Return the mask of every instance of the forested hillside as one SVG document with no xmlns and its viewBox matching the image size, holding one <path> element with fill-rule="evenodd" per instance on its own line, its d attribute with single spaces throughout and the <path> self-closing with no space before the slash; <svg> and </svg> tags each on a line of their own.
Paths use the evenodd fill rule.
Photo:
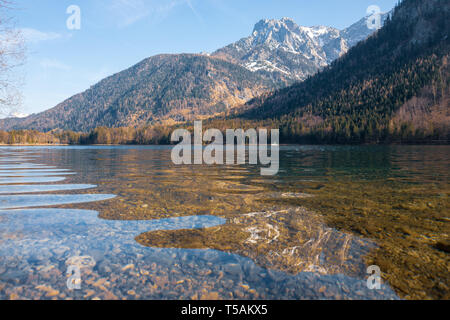
<svg viewBox="0 0 450 320">
<path fill-rule="evenodd" d="M 450 2 L 442 0 L 405 0 L 395 8 L 393 15 L 379 31 L 367 40 L 360 43 L 345 55 L 323 71 L 303 82 L 278 91 L 273 94 L 267 94 L 255 99 L 248 103 L 246 112 L 236 117 L 245 120 L 255 120 L 282 127 L 283 142 L 321 142 L 336 143 L 387 142 L 395 140 L 417 142 L 425 140 L 449 140 L 450 120 L 449 109 L 449 59 Z"/>
<path fill-rule="evenodd" d="M 160 123 L 169 124 L 220 114 L 274 88 L 273 82 L 240 66 L 218 59 L 200 55 L 188 54 L 160 55 L 149 58 L 126 70 L 105 79 L 84 92 L 71 97 L 54 108 L 22 119 L 0 119 L 0 130 L 23 129 L 32 129 L 42 131 L 58 129 L 81 131 L 86 132 L 100 126 L 114 127 L 133 126 L 142 126 Z"/>
<path fill-rule="evenodd" d="M 449 58 L 450 2 L 443 0 L 404 0 L 394 10 L 381 29 L 320 72 L 305 81 L 273 92 L 275 84 L 265 77 L 238 65 L 202 55 L 163 55 L 150 58 L 125 71 L 104 80 L 90 89 L 41 114 L 22 119 L 0 120 L 0 129 L 34 129 L 46 131 L 59 128 L 50 135 L 62 143 L 106 143 L 127 144 L 168 143 L 170 134 L 176 126 L 189 127 L 194 119 L 205 119 L 204 128 L 281 128 L 281 143 L 450 143 L 450 73 Z M 32 131 L 16 131 L 2 134 L 0 144 L 18 140 L 25 141 L 37 134 Z M 76 133 L 67 130 L 81 131 L 85 133 Z M 48 136 L 39 136 L 45 140 Z"/>
<path fill-rule="evenodd" d="M 158 124 L 170 125 L 196 119 L 205 119 L 244 105 L 247 101 L 257 96 L 288 85 L 315 73 L 343 54 L 359 39 L 364 39 L 374 31 L 368 29 L 364 18 L 343 31 L 326 26 L 300 27 L 292 19 L 284 18 L 280 20 L 262 20 L 256 24 L 252 35 L 217 51 L 210 55 L 181 54 L 177 55 L 159 55 L 149 58 L 126 70 L 103 80 L 86 91 L 70 98 L 50 110 L 23 118 L 12 118 L 0 120 L 0 130 L 18 130 L 22 129 L 46 131 L 57 129 L 82 131 L 86 132 L 101 126 L 113 128 L 122 127 L 141 127 Z"/>
</svg>

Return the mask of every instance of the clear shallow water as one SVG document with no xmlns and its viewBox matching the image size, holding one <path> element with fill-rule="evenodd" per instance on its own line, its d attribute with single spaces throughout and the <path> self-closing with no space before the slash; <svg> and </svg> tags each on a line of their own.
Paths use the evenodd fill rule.
<svg viewBox="0 0 450 320">
<path fill-rule="evenodd" d="M 24 178 L 0 178 L 0 208 L 9 208 L 0 212 L 0 298 L 50 299 L 85 298 L 171 299 L 212 298 L 257 299 L 341 299 L 345 298 L 372 299 L 394 299 L 398 296 L 386 283 L 381 291 L 367 290 L 364 256 L 377 247 L 377 242 L 329 228 L 321 218 L 308 211 L 296 211 L 280 204 L 259 204 L 266 197 L 280 199 L 303 198 L 302 191 L 308 188 L 320 190 L 333 175 L 358 181 L 383 181 L 389 178 L 399 178 L 408 183 L 417 183 L 417 176 L 420 180 L 445 181 L 445 176 L 424 170 L 424 159 L 417 161 L 417 156 L 406 160 L 399 150 L 341 147 L 282 147 L 280 175 L 270 178 L 259 176 L 259 168 L 251 166 L 195 167 L 174 167 L 170 162 L 170 149 L 166 147 L 44 147 L 40 148 L 11 148 L 15 154 L 0 154 L 8 165 L 0 165 L 0 169 L 18 173 L 22 170 L 44 175 Z M 159 242 L 145 247 L 136 241 L 135 237 L 149 232 L 203 229 L 209 236 L 214 232 L 220 233 L 229 227 L 231 238 L 235 232 L 245 231 L 245 238 L 234 246 L 234 239 L 225 239 L 229 247 L 213 237 L 200 246 L 175 234 L 167 234 L 177 248 L 167 248 Z M 69 291 L 66 286 L 68 264 L 74 263 L 83 266 L 81 290 Z M 45 174 L 50 170 L 71 170 L 77 174 L 57 178 L 58 186 L 49 184 L 56 179 Z M 43 207 L 70 204 L 57 208 L 14 210 L 10 208 Z M 190 247 L 184 249 L 175 245 L 179 240 Z M 286 236 L 293 230 L 297 232 L 294 238 Z M 445 161 L 435 153 L 434 161 Z M 417 165 L 405 167 L 405 162 Z M 85 267 L 82 261 L 89 261 Z"/>
<path fill-rule="evenodd" d="M 55 176 L 70 175 L 75 174 L 77 173 L 69 172 L 44 172 L 46 171 L 40 172 L 32 172 L 18 171 L 13 173 L 9 172 L 0 173 L 0 177 L 38 177 L 42 176 L 46 177 Z"/>
<path fill-rule="evenodd" d="M 66 169 L 40 169 L 39 171 L 33 170 L 32 171 L 24 169 L 20 169 L 13 172 L 10 170 L 1 169 L 0 172 L 2 174 L 30 174 L 30 173 L 35 174 L 58 173 L 62 175 L 67 173 L 70 170 Z"/>
<path fill-rule="evenodd" d="M 49 206 L 80 203 L 97 201 L 106 200 L 114 198 L 114 195 L 90 194 L 86 194 L 82 195 L 14 195 L 0 196 L 0 209 L 9 209 L 29 207 L 36 207 Z"/>
<path fill-rule="evenodd" d="M 36 177 L 38 178 L 33 177 L 29 177 L 21 178 L 23 177 L 13 178 L 0 178 L 0 185 L 18 184 L 23 183 L 40 183 L 57 182 L 65 180 L 65 178 L 63 177 L 50 177 L 46 176 L 48 177 Z"/>
<path fill-rule="evenodd" d="M 27 169 L 32 168 L 30 169 L 37 168 L 46 168 L 43 170 L 46 170 L 52 168 L 56 168 L 53 166 L 48 166 L 36 164 L 26 163 L 20 163 L 22 164 L 4 165 L 0 165 L 0 169 L 4 170 L 5 169 Z"/>
<path fill-rule="evenodd" d="M 208 227 L 223 224 L 226 220 L 211 216 L 185 217 L 152 221 L 110 221 L 98 220 L 96 212 L 84 210 L 61 210 L 43 209 L 31 210 L 0 212 L 0 216 L 7 218 L 0 224 L 0 233 L 18 236 L 16 238 L 3 241 L 0 249 L 2 266 L 5 270 L 1 279 L 14 286 L 26 287 L 32 273 L 35 284 L 44 285 L 70 297 L 81 299 L 90 291 L 67 291 L 64 272 L 71 259 L 79 257 L 89 258 L 96 275 L 91 282 L 88 275 L 83 278 L 95 294 L 89 297 L 99 296 L 103 298 L 175 299 L 180 298 L 189 299 L 198 292 L 205 294 L 202 288 L 225 288 L 230 292 L 235 292 L 234 283 L 245 284 L 274 299 L 292 299 L 297 297 L 324 298 L 321 294 L 316 293 L 310 287 L 312 282 L 334 288 L 337 294 L 355 298 L 363 296 L 375 298 L 380 297 L 361 286 L 360 281 L 343 275 L 329 276 L 321 276 L 311 273 L 304 273 L 294 276 L 256 266 L 250 259 L 213 250 L 191 250 L 146 248 L 136 243 L 134 237 L 142 232 L 153 230 L 170 230 Z M 28 299 L 42 297 L 30 288 Z M 128 294 L 131 289 L 138 294 Z M 85 274 L 89 274 L 89 270 L 83 269 Z M 20 292 L 27 294 L 27 288 Z M 391 293 L 386 297 L 396 297 Z"/>
<path fill-rule="evenodd" d="M 96 188 L 96 185 L 77 184 L 64 184 L 60 185 L 0 185 L 0 194 L 14 194 L 27 193 L 48 192 L 58 191 L 77 190 Z"/>
<path fill-rule="evenodd" d="M 8 154 L 8 158 L 6 158 L 0 159 L 0 163 L 7 162 L 5 163 L 10 162 L 14 162 L 29 161 L 34 159 L 28 158 L 12 157 L 11 158 Z"/>
</svg>

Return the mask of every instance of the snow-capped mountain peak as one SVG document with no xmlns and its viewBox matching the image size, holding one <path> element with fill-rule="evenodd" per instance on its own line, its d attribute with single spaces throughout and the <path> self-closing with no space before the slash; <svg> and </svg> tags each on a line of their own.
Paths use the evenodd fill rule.
<svg viewBox="0 0 450 320">
<path fill-rule="evenodd" d="M 220 57 L 232 62 L 240 64 L 253 72 L 261 72 L 276 73 L 280 77 L 288 81 L 305 79 L 347 52 L 351 46 L 368 37 L 375 30 L 370 30 L 365 22 L 367 18 L 362 19 L 347 29 L 341 30 L 326 26 L 314 26 L 310 27 L 300 26 L 292 19 L 286 17 L 279 20 L 275 19 L 263 19 L 256 23 L 250 36 L 216 51 L 212 56 Z"/>
</svg>

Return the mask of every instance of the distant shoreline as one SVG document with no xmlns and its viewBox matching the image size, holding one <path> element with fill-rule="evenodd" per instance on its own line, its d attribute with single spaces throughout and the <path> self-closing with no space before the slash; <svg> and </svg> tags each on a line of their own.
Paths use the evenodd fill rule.
<svg viewBox="0 0 450 320">
<path fill-rule="evenodd" d="M 429 145 L 432 146 L 446 146 L 450 145 L 450 141 L 430 141 L 428 142 L 410 142 L 378 143 L 371 143 L 353 144 L 349 143 L 337 144 L 320 144 L 322 143 L 310 144 L 312 143 L 306 144 L 294 143 L 290 144 L 288 143 L 278 145 L 281 146 L 400 146 L 398 145 L 425 146 Z M 89 146 L 93 147 L 98 146 L 117 146 L 115 147 L 124 146 L 175 146 L 170 144 L 6 144 L 0 143 L 0 147 L 39 147 L 52 146 L 56 147 L 67 146 Z"/>
<path fill-rule="evenodd" d="M 26 147 L 33 146 L 71 146 L 68 144 L 6 144 L 0 143 L 0 147 L 18 146 L 22 146 Z"/>
</svg>

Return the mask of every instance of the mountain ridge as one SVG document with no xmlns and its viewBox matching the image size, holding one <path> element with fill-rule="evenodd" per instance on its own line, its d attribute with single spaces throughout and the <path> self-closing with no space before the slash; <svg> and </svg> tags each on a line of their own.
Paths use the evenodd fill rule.
<svg viewBox="0 0 450 320">
<path fill-rule="evenodd" d="M 442 0 L 430 0 L 426 2 L 415 0 L 405 0 L 395 8 L 392 18 L 388 19 L 384 27 L 371 37 L 352 48 L 346 55 L 307 80 L 259 97 L 247 103 L 247 110 L 236 116 L 243 119 L 272 121 L 283 127 L 284 133 L 290 142 L 299 142 L 358 143 L 387 141 L 391 138 L 418 141 L 426 139 L 450 141 L 449 89 L 450 85 L 448 63 L 450 42 L 446 30 L 450 30 L 450 4 Z M 426 122 L 419 121 L 420 116 L 430 120 Z"/>
<path fill-rule="evenodd" d="M 194 119 L 203 119 L 219 115 L 244 105 L 251 99 L 297 81 L 302 81 L 345 53 L 348 48 L 340 36 L 340 31 L 331 27 L 299 27 L 290 17 L 279 20 L 261 20 L 255 25 L 251 40 L 244 40 L 257 61 L 248 58 L 245 64 L 234 59 L 226 59 L 219 53 L 221 48 L 212 55 L 192 54 L 183 54 L 173 55 L 161 54 L 146 59 L 129 68 L 104 79 L 83 92 L 69 98 L 49 110 L 23 118 L 11 118 L 0 120 L 0 130 L 20 129 L 32 129 L 43 131 L 58 129 L 78 131 L 87 131 L 100 126 L 114 127 L 125 126 L 139 126 L 161 123 L 169 125 Z M 369 31 L 364 30 L 364 25 L 358 37 L 364 38 Z M 259 60 L 265 56 L 269 56 L 268 60 Z M 292 75 L 297 72 L 302 75 Z"/>
<path fill-rule="evenodd" d="M 367 17 L 361 19 L 347 28 L 340 30 L 336 28 L 321 25 L 309 27 L 297 25 L 293 19 L 285 17 L 279 20 L 275 19 L 263 19 L 256 23 L 251 35 L 214 52 L 210 55 L 241 65 L 254 72 L 263 71 L 272 73 L 274 77 L 282 79 L 287 83 L 295 81 L 302 81 L 314 74 L 348 52 L 349 48 L 373 34 L 375 30 L 369 29 L 367 25 Z M 380 19 L 384 23 L 390 13 L 383 13 Z"/>
<path fill-rule="evenodd" d="M 237 65 L 218 59 L 197 54 L 161 54 L 146 59 L 127 69 L 102 80 L 85 91 L 69 98 L 53 108 L 23 119 L 16 118 L 0 120 L 1 128 L 30 129 L 45 131 L 56 129 L 87 131 L 99 126 L 115 127 L 124 126 L 138 126 L 158 122 L 170 123 L 189 120 L 193 117 L 208 117 L 225 111 L 231 107 L 242 104 L 250 99 L 275 88 L 272 82 Z"/>
</svg>

